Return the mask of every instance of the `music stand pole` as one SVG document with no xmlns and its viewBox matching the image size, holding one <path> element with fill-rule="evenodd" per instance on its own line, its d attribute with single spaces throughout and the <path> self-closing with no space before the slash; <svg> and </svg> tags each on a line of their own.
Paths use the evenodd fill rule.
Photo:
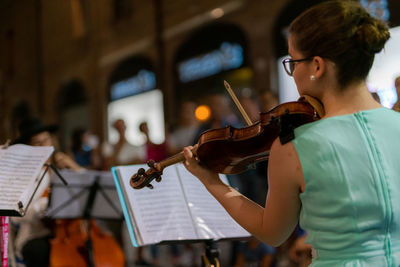
<svg viewBox="0 0 400 267">
<path fill-rule="evenodd" d="M 95 181 L 90 188 L 89 197 L 88 195 L 88 200 L 85 207 L 83 217 L 87 222 L 88 239 L 86 240 L 85 244 L 88 254 L 88 267 L 95 267 L 94 263 L 94 259 L 93 246 L 91 235 L 91 215 L 93 206 L 97 191 L 98 191 L 99 187 L 99 176 L 95 177 Z"/>
<path fill-rule="evenodd" d="M 205 243 L 205 252 L 202 256 L 202 267 L 220 267 L 219 258 L 219 250 L 214 240 L 207 240 Z"/>
</svg>

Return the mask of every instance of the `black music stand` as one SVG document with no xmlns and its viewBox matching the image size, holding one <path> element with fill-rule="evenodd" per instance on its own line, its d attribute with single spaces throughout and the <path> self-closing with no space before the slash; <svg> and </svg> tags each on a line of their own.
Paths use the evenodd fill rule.
<svg viewBox="0 0 400 267">
<path fill-rule="evenodd" d="M 59 181 L 55 179 L 52 183 L 50 201 L 46 216 L 53 219 L 75 219 L 82 218 L 88 221 L 88 234 L 90 231 L 90 219 L 101 219 L 105 220 L 116 219 L 120 220 L 123 219 L 122 211 L 111 172 L 89 171 L 85 171 L 80 173 L 64 170 L 60 172 L 64 178 L 68 181 L 68 187 L 66 187 Z M 88 263 L 89 267 L 94 267 L 94 259 L 92 241 L 89 234 L 85 245 L 88 252 Z"/>
<path fill-rule="evenodd" d="M 45 216 L 56 219 L 67 219 L 88 218 L 109 220 L 110 219 L 123 219 L 122 210 L 113 180 L 112 174 L 109 172 L 93 171 L 75 172 L 63 169 L 60 173 L 68 183 L 68 187 L 66 187 L 58 180 L 52 180 L 51 193 L 49 206 Z"/>
<path fill-rule="evenodd" d="M 220 266 L 219 257 L 219 250 L 214 240 L 209 240 L 205 241 L 205 251 L 202 255 L 201 261 L 202 263 L 201 267 L 218 267 Z"/>
</svg>

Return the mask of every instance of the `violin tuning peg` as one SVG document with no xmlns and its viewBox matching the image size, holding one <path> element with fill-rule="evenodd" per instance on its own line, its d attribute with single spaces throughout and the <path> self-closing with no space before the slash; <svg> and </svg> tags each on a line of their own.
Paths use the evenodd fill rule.
<svg viewBox="0 0 400 267">
<path fill-rule="evenodd" d="M 139 176 L 143 176 L 145 173 L 145 169 L 144 168 L 140 168 L 137 172 L 137 173 Z"/>
<path fill-rule="evenodd" d="M 154 179 L 158 182 L 161 182 L 162 178 L 161 176 L 158 176 Z"/>
<path fill-rule="evenodd" d="M 149 184 L 147 186 L 149 189 L 153 189 L 154 188 L 153 185 Z"/>
<path fill-rule="evenodd" d="M 155 161 L 153 160 L 149 160 L 147 163 L 147 165 L 151 168 L 153 168 L 155 164 Z"/>
</svg>

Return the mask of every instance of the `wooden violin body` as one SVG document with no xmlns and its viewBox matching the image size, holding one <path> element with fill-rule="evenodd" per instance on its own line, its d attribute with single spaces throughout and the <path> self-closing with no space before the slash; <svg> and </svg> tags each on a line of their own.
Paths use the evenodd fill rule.
<svg viewBox="0 0 400 267">
<path fill-rule="evenodd" d="M 247 170 L 249 166 L 261 161 L 268 159 L 269 151 L 274 140 L 279 136 L 282 143 L 286 143 L 294 138 L 293 129 L 303 124 L 317 120 L 313 107 L 306 102 L 291 102 L 276 107 L 270 111 L 265 113 L 260 113 L 260 121 L 250 126 L 238 129 L 231 126 L 219 129 L 213 129 L 202 133 L 198 141 L 197 157 L 200 159 L 200 162 L 215 172 L 226 174 L 235 174 L 243 172 Z"/>
<path fill-rule="evenodd" d="M 313 105 L 306 101 L 298 101 L 296 102 L 290 102 L 279 105 L 269 111 L 264 113 L 260 113 L 260 120 L 256 123 L 250 126 L 238 129 L 230 126 L 224 128 L 208 130 L 201 134 L 198 141 L 198 147 L 192 151 L 198 158 L 201 164 L 218 173 L 229 174 L 235 174 L 243 172 L 256 163 L 268 159 L 269 151 L 274 140 L 279 137 L 282 144 L 287 143 L 294 138 L 294 129 L 299 126 L 320 119 L 319 115 Z M 146 186 L 152 188 L 150 182 L 154 179 L 161 181 L 162 170 L 167 166 L 183 161 L 185 159 L 182 152 L 178 154 L 160 162 L 156 163 L 152 161 L 147 162 L 150 168 L 146 171 L 142 168 L 131 178 L 130 185 L 137 190 Z"/>
</svg>

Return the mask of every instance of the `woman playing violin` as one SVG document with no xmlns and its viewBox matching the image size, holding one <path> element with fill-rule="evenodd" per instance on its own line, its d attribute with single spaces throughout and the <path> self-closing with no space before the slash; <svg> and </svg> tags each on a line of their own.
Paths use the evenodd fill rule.
<svg viewBox="0 0 400 267">
<path fill-rule="evenodd" d="M 189 171 L 198 177 L 212 195 L 219 201 L 235 220 L 256 237 L 268 244 L 278 246 L 288 238 L 299 221 L 302 228 L 307 231 L 307 242 L 313 246 L 313 260 L 311 266 L 400 266 L 400 165 L 397 160 L 400 143 L 396 141 L 400 135 L 400 114 L 383 107 L 373 99 L 368 91 L 365 80 L 372 65 L 375 53 L 381 51 L 389 36 L 387 25 L 370 16 L 357 2 L 337 1 L 327 1 L 313 7 L 302 14 L 290 24 L 288 41 L 290 58 L 283 61 L 286 72 L 294 78 L 300 95 L 307 94 L 319 99 L 323 103 L 326 115 L 320 120 L 295 128 L 295 139 L 283 145 L 278 138 L 273 144 L 270 151 L 268 174 L 269 188 L 265 207 L 259 206 L 220 181 L 217 174 L 199 164 L 190 147 L 184 148 L 185 165 Z"/>
</svg>

